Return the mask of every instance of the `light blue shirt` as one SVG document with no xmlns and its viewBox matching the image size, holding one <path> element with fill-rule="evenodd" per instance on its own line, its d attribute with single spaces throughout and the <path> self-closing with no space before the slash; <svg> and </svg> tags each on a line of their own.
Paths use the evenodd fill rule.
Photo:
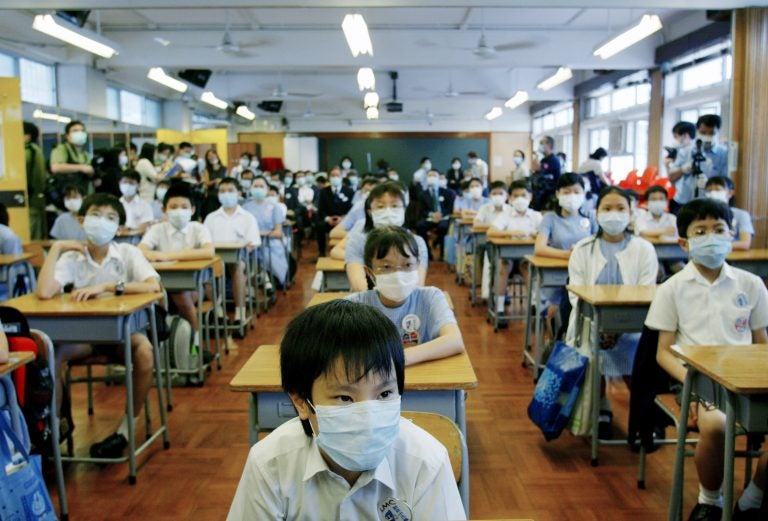
<svg viewBox="0 0 768 521">
<path fill-rule="evenodd" d="M 165 218 L 163 210 L 163 202 L 157 199 L 153 199 L 150 204 L 153 212 L 153 216 L 155 220 L 161 220 Z"/>
<path fill-rule="evenodd" d="M 388 317 L 398 329 L 404 347 L 418 345 L 432 340 L 438 337 L 440 329 L 449 324 L 457 324 L 454 313 L 450 308 L 442 291 L 434 287 L 419 287 L 399 306 L 395 308 L 390 308 L 383 305 L 376 290 L 370 290 L 352 294 L 346 299 L 355 302 L 370 305 L 376 308 Z"/>
<path fill-rule="evenodd" d="M 23 252 L 21 240 L 12 229 L 7 226 L 0 224 L 0 253 L 4 254 L 19 255 Z"/>
<path fill-rule="evenodd" d="M 479 200 L 475 200 L 470 197 L 460 196 L 462 197 L 457 197 L 454 203 L 454 211 L 469 210 L 477 212 L 480 208 L 480 207 L 489 202 L 489 199 L 485 197 L 481 197 Z"/>
<path fill-rule="evenodd" d="M 697 183 L 696 176 L 689 173 L 681 176 L 674 184 L 675 190 L 674 200 L 680 204 L 685 204 L 694 198 Z M 675 170 L 691 163 L 695 145 L 692 143 L 687 146 L 678 148 L 676 158 L 671 164 L 669 170 Z"/>
<path fill-rule="evenodd" d="M 728 150 L 726 146 L 722 145 L 718 145 L 709 150 L 703 149 L 703 154 L 708 161 L 704 162 L 701 167 L 703 172 L 709 178 L 717 176 L 728 177 Z"/>
<path fill-rule="evenodd" d="M 606 260 L 606 264 L 603 268 L 595 281 L 596 285 L 604 284 L 608 285 L 612 284 L 617 285 L 623 284 L 623 278 L 621 274 L 619 263 L 616 254 L 626 249 L 631 237 L 625 234 L 624 240 L 616 243 L 610 242 L 603 239 L 597 239 L 602 255 Z"/>
<path fill-rule="evenodd" d="M 72 216 L 72 214 L 67 212 L 62 214 L 57 217 L 50 231 L 50 236 L 55 239 L 60 240 L 75 240 L 79 241 L 86 240 L 86 235 L 82 227 L 76 217 Z"/>
<path fill-rule="evenodd" d="M 364 254 L 365 242 L 367 238 L 367 232 L 363 231 L 353 231 L 347 235 L 347 242 L 345 250 L 345 263 L 358 263 L 364 266 Z M 426 244 L 422 238 L 418 236 L 414 236 L 417 244 L 420 266 L 424 267 L 428 267 L 428 253 Z"/>
<path fill-rule="evenodd" d="M 276 224 L 282 224 L 284 220 L 278 206 L 270 202 L 257 203 L 253 200 L 249 200 L 241 207 L 245 210 L 253 215 L 257 221 L 260 232 L 264 234 L 271 232 L 275 228 Z"/>
<path fill-rule="evenodd" d="M 365 200 L 361 200 L 354 203 L 352 207 L 349 212 L 345 215 L 340 224 L 345 231 L 350 232 L 355 224 L 360 220 L 365 218 Z M 361 192 L 357 192 L 358 194 Z"/>
<path fill-rule="evenodd" d="M 599 226 L 591 213 L 587 218 L 578 213 L 567 217 L 558 215 L 554 212 L 544 215 L 538 231 L 548 237 L 548 245 L 554 248 L 562 250 L 570 250 L 573 245 L 582 239 L 590 235 L 596 234 Z"/>
<path fill-rule="evenodd" d="M 735 208 L 731 208 L 732 215 L 733 217 L 731 226 L 734 231 L 734 241 L 738 241 L 741 232 L 746 232 L 753 236 L 755 233 L 750 214 L 742 209 Z"/>
</svg>

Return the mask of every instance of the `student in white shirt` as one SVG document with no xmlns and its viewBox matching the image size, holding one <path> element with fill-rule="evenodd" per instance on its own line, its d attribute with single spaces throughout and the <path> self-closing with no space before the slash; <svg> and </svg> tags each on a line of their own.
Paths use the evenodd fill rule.
<svg viewBox="0 0 768 521">
<path fill-rule="evenodd" d="M 731 229 L 733 236 L 733 250 L 750 250 L 752 238 L 755 232 L 750 214 L 742 209 L 731 207 L 732 220 Z M 710 178 L 706 183 L 706 195 L 708 198 L 730 204 L 733 196 L 733 181 L 726 177 L 716 176 Z"/>
<path fill-rule="evenodd" d="M 280 346 L 282 384 L 298 412 L 298 417 L 283 424 L 251 448 L 242 476 L 229 511 L 228 521 L 275 520 L 323 521 L 329 519 L 378 520 L 380 505 L 396 497 L 411 509 L 413 519 L 432 520 L 466 520 L 446 449 L 427 432 L 400 417 L 400 402 L 404 384 L 404 355 L 397 329 L 381 312 L 370 306 L 338 300 L 303 310 L 288 326 Z"/>
<path fill-rule="evenodd" d="M 95 298 L 104 293 L 127 294 L 156 293 L 161 291 L 158 275 L 138 248 L 129 244 L 112 242 L 119 227 L 126 220 L 123 207 L 116 197 L 105 193 L 97 193 L 85 198 L 79 214 L 84 217 L 83 227 L 87 237 L 87 243 L 72 241 L 54 241 L 38 276 L 37 296 L 41 299 L 49 299 L 61 293 L 65 287 L 72 285 L 71 298 L 76 301 L 83 301 Z M 144 333 L 133 333 L 131 337 L 133 368 L 133 396 L 135 417 L 129 420 L 135 424 L 141 413 L 145 398 L 151 385 L 154 356 L 152 344 Z M 100 347 L 89 344 L 66 344 L 56 346 L 56 367 L 55 378 L 57 402 L 56 406 L 60 409 L 62 393 L 61 370 L 65 362 L 89 356 L 97 350 L 123 363 L 123 350 L 110 346 L 101 351 Z M 128 444 L 128 419 L 125 415 L 116 432 L 100 442 L 93 444 L 90 449 L 91 457 L 119 458 Z"/>
<path fill-rule="evenodd" d="M 523 180 L 513 181 L 510 187 L 510 205 L 493 220 L 487 234 L 489 238 L 494 237 L 516 239 L 522 240 L 535 238 L 542 219 L 541 213 L 529 208 L 532 197 L 527 181 Z M 496 311 L 503 314 L 508 278 L 515 264 L 511 261 L 502 259 L 499 263 L 495 290 L 496 298 Z M 525 278 L 527 276 L 527 270 L 521 262 L 519 268 Z"/>
<path fill-rule="evenodd" d="M 738 345 L 768 343 L 768 292 L 762 280 L 755 275 L 729 265 L 725 260 L 732 249 L 732 238 L 730 232 L 731 212 L 725 203 L 708 199 L 696 199 L 680 208 L 677 219 L 680 246 L 688 252 L 691 259 L 684 269 L 667 280 L 657 291 L 646 318 L 646 326 L 659 331 L 657 358 L 659 365 L 678 381 L 684 381 L 686 368 L 669 349 L 671 345 L 732 345 L 736 350 Z M 723 507 L 721 489 L 723 477 L 725 414 L 706 403 L 692 404 L 692 414 L 698 425 L 699 435 L 695 458 L 699 481 L 698 501 L 689 519 L 706 520 L 720 520 Z M 763 496 L 765 464 L 764 458 L 757 470 L 764 474 L 750 483 L 736 507 L 734 519 L 759 519 L 759 507 Z"/>
<path fill-rule="evenodd" d="M 489 199 L 483 196 L 483 186 L 482 181 L 478 178 L 470 178 L 466 181 L 468 184 L 468 192 L 460 206 L 461 215 L 462 219 L 467 219 L 474 218 L 477 214 L 481 207 L 489 203 Z M 456 203 L 454 208 L 456 211 Z"/>
<path fill-rule="evenodd" d="M 493 181 L 489 187 L 490 193 L 490 201 L 480 207 L 474 218 L 473 225 L 484 224 L 491 224 L 495 218 L 510 209 L 506 202 L 508 196 L 507 185 L 502 181 Z"/>
<path fill-rule="evenodd" d="M 225 177 L 219 182 L 218 191 L 218 197 L 221 207 L 207 215 L 204 222 L 212 237 L 216 238 L 215 242 L 228 243 L 247 243 L 247 252 L 251 252 L 261 244 L 261 239 L 258 224 L 254 216 L 247 212 L 238 204 L 239 188 L 238 181 L 231 177 Z M 229 266 L 229 276 L 232 282 L 235 305 L 235 327 L 244 325 L 246 316 L 245 307 L 246 290 L 245 261 L 241 260 L 236 264 Z M 241 326 L 239 335 L 243 334 Z"/>
<path fill-rule="evenodd" d="M 645 192 L 645 198 L 647 202 L 647 211 L 641 213 L 636 217 L 634 225 L 634 232 L 644 238 L 655 238 L 664 236 L 669 237 L 677 237 L 676 215 L 667 212 L 668 204 L 668 193 L 666 189 L 661 186 L 652 186 Z"/>
<path fill-rule="evenodd" d="M 195 210 L 192 201 L 192 194 L 187 184 L 176 183 L 166 192 L 163 207 L 167 220 L 156 224 L 149 228 L 138 247 L 151 262 L 197 260 L 212 259 L 215 253 L 210 232 L 203 224 L 191 220 Z M 196 305 L 197 296 L 194 291 L 168 292 L 180 316 L 189 322 L 194 332 L 194 346 L 200 346 Z"/>
<path fill-rule="evenodd" d="M 153 212 L 151 205 L 137 194 L 140 181 L 140 175 L 133 170 L 122 171 L 119 187 L 122 196 L 120 200 L 125 210 L 126 217 L 124 226 L 127 230 L 134 231 L 144 232 L 154 219 Z"/>
</svg>

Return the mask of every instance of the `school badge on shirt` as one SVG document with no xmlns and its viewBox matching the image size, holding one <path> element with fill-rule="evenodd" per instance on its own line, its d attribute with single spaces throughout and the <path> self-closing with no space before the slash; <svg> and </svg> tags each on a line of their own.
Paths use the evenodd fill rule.
<svg viewBox="0 0 768 521">
<path fill-rule="evenodd" d="M 408 347 L 420 344 L 419 330 L 421 323 L 420 318 L 414 314 L 408 314 L 401 320 L 401 325 L 403 332 L 401 337 L 403 346 Z"/>
</svg>

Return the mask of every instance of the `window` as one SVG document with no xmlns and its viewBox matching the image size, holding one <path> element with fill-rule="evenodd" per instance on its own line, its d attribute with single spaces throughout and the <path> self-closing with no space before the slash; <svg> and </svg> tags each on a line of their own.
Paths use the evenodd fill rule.
<svg viewBox="0 0 768 521">
<path fill-rule="evenodd" d="M 12 77 L 17 76 L 16 71 L 16 67 L 14 58 L 10 56 L 4 54 L 0 54 L 0 76 L 5 77 Z"/>
<path fill-rule="evenodd" d="M 120 106 L 121 120 L 127 123 L 138 124 L 142 124 L 143 102 L 142 96 L 124 90 L 120 90 Z"/>
<path fill-rule="evenodd" d="M 158 101 L 147 98 L 145 98 L 145 105 L 144 124 L 153 127 L 160 127 L 162 119 L 161 110 L 162 112 L 161 103 Z"/>
<path fill-rule="evenodd" d="M 588 133 L 588 153 L 592 153 L 598 148 L 602 147 L 609 152 L 607 169 L 611 172 L 613 181 L 617 183 L 622 180 L 635 168 L 641 173 L 647 166 L 648 142 L 648 121 L 643 119 L 634 121 L 622 122 L 614 125 L 595 128 L 590 129 Z"/>
<path fill-rule="evenodd" d="M 687 68 L 680 72 L 680 83 L 679 87 L 682 92 L 687 92 L 707 86 L 718 84 L 725 80 L 725 61 L 723 57 L 719 57 Z"/>
<path fill-rule="evenodd" d="M 650 99 L 651 87 L 649 83 L 645 82 L 634 85 L 615 89 L 607 93 L 596 95 L 587 99 L 586 119 L 594 118 L 616 112 L 626 110 L 649 103 Z"/>
<path fill-rule="evenodd" d="M 708 102 L 699 106 L 681 109 L 678 111 L 679 115 L 678 121 L 688 121 L 695 124 L 700 116 L 707 114 L 713 114 L 720 115 L 721 109 L 721 104 L 718 102 Z"/>
<path fill-rule="evenodd" d="M 50 106 L 56 106 L 56 89 L 54 67 L 23 58 L 19 58 L 19 70 L 21 81 L 21 94 L 22 100 L 26 102 Z"/>
<path fill-rule="evenodd" d="M 107 87 L 107 118 L 132 124 L 154 127 L 158 127 L 162 126 L 162 105 L 160 101 L 146 97 L 136 93 L 113 87 Z"/>
<path fill-rule="evenodd" d="M 114 120 L 120 120 L 120 99 L 119 90 L 114 88 L 108 87 L 107 90 L 107 118 Z"/>
</svg>

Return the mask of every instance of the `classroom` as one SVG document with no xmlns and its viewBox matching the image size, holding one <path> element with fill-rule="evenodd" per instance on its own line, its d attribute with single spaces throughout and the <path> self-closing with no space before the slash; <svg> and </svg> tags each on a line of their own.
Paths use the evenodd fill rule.
<svg viewBox="0 0 768 521">
<path fill-rule="evenodd" d="M 768 0 L 557 0 L 375 0 L 354 2 L 334 0 L 3 0 L 0 11 L 0 519 L 307 520 L 631 521 L 768 521 L 768 175 Z"/>
</svg>

